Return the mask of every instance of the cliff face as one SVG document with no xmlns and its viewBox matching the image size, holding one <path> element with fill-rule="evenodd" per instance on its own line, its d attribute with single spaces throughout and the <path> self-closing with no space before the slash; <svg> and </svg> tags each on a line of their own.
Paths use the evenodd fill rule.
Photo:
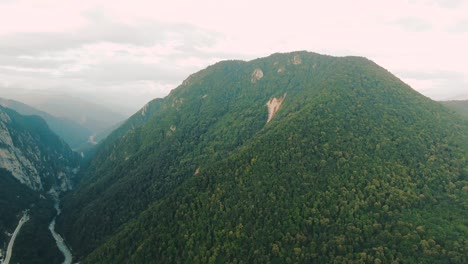
<svg viewBox="0 0 468 264">
<path fill-rule="evenodd" d="M 44 192 L 53 190 L 58 191 L 65 191 L 72 188 L 72 179 L 79 168 L 79 156 L 71 150 L 67 144 L 51 131 L 45 122 L 41 118 L 34 116 L 23 116 L 7 108 L 0 107 L 0 167 L 10 172 L 13 177 L 30 188 L 37 191 Z"/>
</svg>

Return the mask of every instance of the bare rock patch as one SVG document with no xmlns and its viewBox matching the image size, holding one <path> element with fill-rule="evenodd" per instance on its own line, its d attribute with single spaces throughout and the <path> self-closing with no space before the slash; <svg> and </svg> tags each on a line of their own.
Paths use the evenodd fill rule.
<svg viewBox="0 0 468 264">
<path fill-rule="evenodd" d="M 262 70 L 260 68 L 256 68 L 253 72 L 251 76 L 251 82 L 254 83 L 255 83 L 262 78 L 263 78 L 264 75 Z"/>
<path fill-rule="evenodd" d="M 286 94 L 285 93 L 282 97 L 278 98 L 271 98 L 266 104 L 268 108 L 268 116 L 267 123 L 269 123 L 276 114 L 277 112 L 280 108 L 286 96 Z"/>
<path fill-rule="evenodd" d="M 294 54 L 293 63 L 295 65 L 297 65 L 302 64 L 302 60 L 300 56 L 296 54 L 295 56 Z"/>
</svg>

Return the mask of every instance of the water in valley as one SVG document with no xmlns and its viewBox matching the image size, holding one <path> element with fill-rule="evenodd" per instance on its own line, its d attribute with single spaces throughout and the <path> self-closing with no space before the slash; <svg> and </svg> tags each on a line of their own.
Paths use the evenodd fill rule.
<svg viewBox="0 0 468 264">
<path fill-rule="evenodd" d="M 56 242 L 57 246 L 64 256 L 65 258 L 63 264 L 71 264 L 73 258 L 72 254 L 70 250 L 66 245 L 62 237 L 55 230 L 55 224 L 56 216 L 52 221 L 49 226 L 49 230 L 50 230 Z M 55 208 L 57 212 L 57 216 L 59 215 L 61 211 L 60 211 L 58 199 L 55 203 Z"/>
</svg>

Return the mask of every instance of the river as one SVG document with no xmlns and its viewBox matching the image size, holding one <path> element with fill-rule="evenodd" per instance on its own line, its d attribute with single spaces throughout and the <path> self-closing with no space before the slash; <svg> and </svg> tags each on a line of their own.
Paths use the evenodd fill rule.
<svg viewBox="0 0 468 264">
<path fill-rule="evenodd" d="M 71 252 L 67 246 L 66 245 L 62 237 L 55 230 L 55 224 L 56 216 L 52 221 L 49 226 L 49 230 L 50 230 L 56 242 L 57 246 L 64 256 L 65 258 L 63 264 L 71 264 L 72 262 L 73 257 Z M 59 215 L 61 211 L 60 209 L 58 200 L 56 200 L 55 204 L 55 208 L 57 212 L 57 216 Z"/>
<path fill-rule="evenodd" d="M 25 211 L 24 210 L 23 215 L 18 224 L 18 225 L 14 231 L 10 240 L 7 248 L 6 255 L 5 259 L 1 262 L 0 263 L 7 264 L 9 264 L 11 257 L 14 244 L 16 238 L 20 230 L 24 223 L 25 223 L 29 220 L 29 216 L 27 211 Z"/>
</svg>

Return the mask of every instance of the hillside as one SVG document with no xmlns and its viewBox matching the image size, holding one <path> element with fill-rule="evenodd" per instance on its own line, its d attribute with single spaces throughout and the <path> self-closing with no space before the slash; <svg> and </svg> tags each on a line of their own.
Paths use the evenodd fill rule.
<svg viewBox="0 0 468 264">
<path fill-rule="evenodd" d="M 22 115 L 36 115 L 44 119 L 52 131 L 60 137 L 73 149 L 80 148 L 88 142 L 89 138 L 93 133 L 91 130 L 73 121 L 66 118 L 62 118 L 56 117 L 45 112 L 39 110 L 17 101 L 0 98 L 0 105 L 14 110 Z"/>
<path fill-rule="evenodd" d="M 80 187 L 65 198 L 63 214 L 59 221 L 60 228 L 82 263 L 142 263 L 207 262 L 230 263 L 341 262 L 352 261 L 370 263 L 401 261 L 406 263 L 445 262 L 463 263 L 468 249 L 466 223 L 467 156 L 468 124 L 450 111 L 416 92 L 387 71 L 367 59 L 356 57 L 340 58 L 305 52 L 274 54 L 268 57 L 247 62 L 231 61 L 220 62 L 191 76 L 165 98 L 152 101 L 98 146 L 95 157 L 84 171 L 84 178 Z"/>
<path fill-rule="evenodd" d="M 50 130 L 48 126 L 44 120 L 36 116 L 24 116 L 19 114 L 13 110 L 6 108 L 0 106 L 0 168 L 3 168 L 10 172 L 15 178 L 33 190 L 40 191 L 48 191 L 53 188 L 59 191 L 65 191 L 71 189 L 72 179 L 79 168 L 79 159 L 78 154 L 73 152 L 66 143 Z"/>
<path fill-rule="evenodd" d="M 18 217 L 22 211 L 28 208 L 34 201 L 39 200 L 39 195 L 37 194 L 26 186 L 22 184 L 12 176 L 9 172 L 2 168 L 0 168 L 0 249 L 5 248 L 5 245 L 9 238 L 5 233 L 14 229 L 19 219 Z"/>
<path fill-rule="evenodd" d="M 75 175 L 80 165 L 80 159 L 78 154 L 74 153 L 64 141 L 51 131 L 44 120 L 36 116 L 23 116 L 13 110 L 0 106 L 0 248 L 4 253 L 10 237 L 8 233 L 12 232 L 20 219 L 23 211 L 28 210 L 30 219 L 23 227 L 16 240 L 13 254 L 12 263 L 60 263 L 60 254 L 47 227 L 55 214 L 53 198 L 57 195 L 72 188 Z"/>
<path fill-rule="evenodd" d="M 463 116 L 468 118 L 468 100 L 453 100 L 451 101 L 440 101 L 440 103 L 453 110 Z"/>
</svg>

